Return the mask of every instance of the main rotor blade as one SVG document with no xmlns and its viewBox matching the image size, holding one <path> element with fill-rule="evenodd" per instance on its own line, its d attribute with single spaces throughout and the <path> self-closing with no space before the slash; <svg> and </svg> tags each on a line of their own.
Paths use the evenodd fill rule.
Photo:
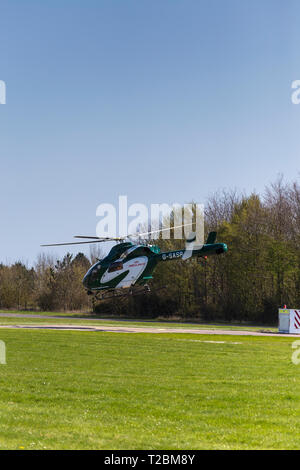
<svg viewBox="0 0 300 470">
<path fill-rule="evenodd" d="M 194 224 L 191 223 L 190 224 L 186 224 L 178 226 L 167 228 L 157 230 L 148 232 L 138 233 L 128 235 L 125 237 L 115 237 L 117 238 L 109 237 L 102 237 L 78 236 L 74 236 L 74 238 L 90 239 L 88 240 L 90 241 L 74 242 L 63 243 L 51 244 L 45 244 L 40 246 L 42 247 L 63 246 L 84 244 L 97 243 L 109 241 L 119 241 L 123 240 L 127 238 L 136 237 L 136 236 L 140 237 L 144 235 L 149 235 L 154 233 L 158 233 L 163 231 L 190 226 Z"/>
<path fill-rule="evenodd" d="M 99 240 L 104 241 L 110 241 L 108 240 L 115 241 L 115 240 L 117 241 L 125 239 L 121 237 L 106 237 L 88 236 L 74 236 L 74 238 L 85 239 Z"/>
<path fill-rule="evenodd" d="M 154 233 L 158 233 L 163 231 L 177 229 L 175 228 L 180 228 L 193 225 L 191 222 L 190 224 L 188 224 L 172 227 L 161 229 L 153 231 L 141 233 L 137 233 L 129 235 L 127 236 L 130 237 L 146 235 L 149 235 Z"/>
<path fill-rule="evenodd" d="M 73 238 L 88 239 L 93 239 L 97 240 L 95 239 L 100 239 L 100 237 L 94 236 L 74 236 Z M 101 237 L 102 240 L 104 237 Z"/>
<path fill-rule="evenodd" d="M 72 245 L 88 244 L 91 243 L 98 243 L 107 241 L 109 241 L 105 239 L 101 239 L 99 240 L 95 240 L 80 242 L 71 242 L 67 243 L 49 244 L 41 245 L 41 247 L 61 246 Z"/>
</svg>

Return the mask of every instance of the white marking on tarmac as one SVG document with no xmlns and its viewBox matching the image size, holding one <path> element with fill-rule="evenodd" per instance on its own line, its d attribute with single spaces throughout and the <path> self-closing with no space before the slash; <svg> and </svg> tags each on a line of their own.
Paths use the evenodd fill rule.
<svg viewBox="0 0 300 470">
<path fill-rule="evenodd" d="M 235 344 L 239 345 L 240 344 L 245 344 L 241 342 L 222 341 L 204 340 L 199 340 L 183 339 L 179 339 L 177 341 L 197 342 L 204 343 L 222 344 Z"/>
</svg>

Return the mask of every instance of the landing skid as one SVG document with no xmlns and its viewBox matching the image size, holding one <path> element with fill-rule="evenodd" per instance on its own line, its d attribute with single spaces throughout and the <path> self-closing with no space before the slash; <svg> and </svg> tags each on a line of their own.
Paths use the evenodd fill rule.
<svg viewBox="0 0 300 470">
<path fill-rule="evenodd" d="M 149 285 L 146 284 L 142 286 L 133 286 L 129 288 L 123 289 L 112 289 L 100 292 L 94 294 L 93 300 L 102 301 L 109 299 L 117 299 L 134 297 L 136 296 L 149 294 L 151 292 L 155 293 L 161 291 L 159 290 L 167 289 L 167 286 L 163 286 L 154 290 L 150 289 Z"/>
<path fill-rule="evenodd" d="M 139 286 L 134 286 L 129 288 L 123 289 L 112 289 L 100 292 L 94 295 L 94 299 L 98 300 L 98 301 L 110 299 L 121 298 L 140 295 L 150 293 L 150 287 L 146 284 L 147 285 Z"/>
</svg>

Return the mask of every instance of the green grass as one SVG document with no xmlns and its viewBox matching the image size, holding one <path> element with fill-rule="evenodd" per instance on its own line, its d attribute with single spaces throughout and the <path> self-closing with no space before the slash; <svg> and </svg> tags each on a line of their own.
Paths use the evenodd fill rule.
<svg viewBox="0 0 300 470">
<path fill-rule="evenodd" d="M 258 449 L 298 449 L 300 440 L 300 367 L 291 363 L 292 343 L 296 338 L 235 336 L 211 336 L 187 334 L 137 334 L 58 331 L 4 330 L 0 330 L 0 339 L 6 342 L 7 364 L 0 367 L 0 449 Z M 211 343 L 215 340 L 225 343 Z"/>
</svg>

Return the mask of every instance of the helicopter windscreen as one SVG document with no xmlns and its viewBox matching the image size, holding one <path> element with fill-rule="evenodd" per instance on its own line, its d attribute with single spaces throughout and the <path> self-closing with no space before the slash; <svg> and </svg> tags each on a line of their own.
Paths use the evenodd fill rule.
<svg viewBox="0 0 300 470">
<path fill-rule="evenodd" d="M 90 280 L 94 281 L 95 280 L 96 280 L 98 276 L 98 272 L 100 271 L 101 267 L 100 263 L 99 265 L 98 263 L 97 265 L 91 268 L 89 273 L 90 277 Z"/>
<path fill-rule="evenodd" d="M 124 269 L 123 268 L 123 262 L 121 261 L 115 261 L 117 262 L 113 262 L 110 266 L 108 270 L 108 274 L 109 273 L 116 271 Z"/>
<path fill-rule="evenodd" d="M 138 248 L 137 246 L 133 246 L 131 247 L 125 251 L 124 251 L 120 257 L 120 260 L 124 260 L 127 256 Z"/>
</svg>

